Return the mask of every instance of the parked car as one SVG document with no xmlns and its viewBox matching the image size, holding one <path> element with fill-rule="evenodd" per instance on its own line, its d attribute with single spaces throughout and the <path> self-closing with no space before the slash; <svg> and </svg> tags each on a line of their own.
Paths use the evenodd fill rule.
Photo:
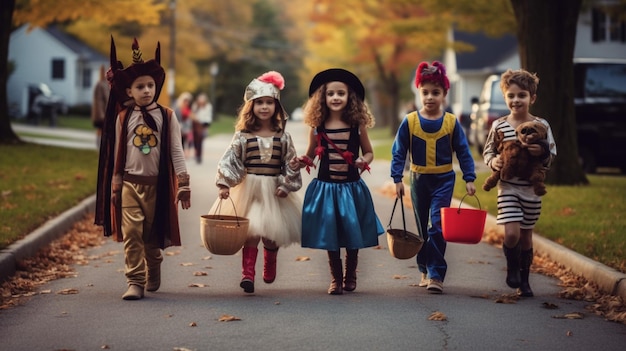
<svg viewBox="0 0 626 351">
<path fill-rule="evenodd" d="M 49 124 L 52 126 L 56 125 L 56 118 L 58 114 L 67 114 L 68 107 L 63 97 L 55 93 L 44 83 L 40 83 L 38 84 L 30 84 L 28 87 L 28 106 L 27 118 L 31 123 L 38 124 L 43 119 L 49 119 Z"/>
<path fill-rule="evenodd" d="M 497 119 L 509 113 L 509 111 L 500 88 L 500 75 L 493 74 L 489 76 L 485 81 L 479 98 L 477 102 L 476 112 L 470 115 L 471 119 L 470 134 L 470 142 L 475 145 L 479 153 L 482 153 L 483 151 L 487 136 L 493 122 Z"/>
<path fill-rule="evenodd" d="M 574 60 L 574 98 L 579 156 L 580 161 L 585 172 L 594 173 L 598 167 L 620 168 L 622 172 L 626 172 L 626 103 L 626 59 L 587 59 L 579 58 Z M 500 87 L 500 75 L 492 75 L 487 78 L 480 96 L 477 110 L 470 129 L 471 139 L 482 154 L 487 135 L 494 120 L 508 113 Z"/>
</svg>

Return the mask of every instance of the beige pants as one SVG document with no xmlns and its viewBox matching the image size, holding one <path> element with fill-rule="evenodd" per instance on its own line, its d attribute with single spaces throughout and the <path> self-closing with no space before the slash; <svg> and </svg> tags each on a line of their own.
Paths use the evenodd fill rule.
<svg viewBox="0 0 626 351">
<path fill-rule="evenodd" d="M 124 181 L 122 192 L 122 220 L 121 224 L 122 230 L 125 255 L 125 274 L 129 285 L 145 286 L 146 280 L 146 267 L 148 269 L 159 267 L 163 259 L 163 257 L 156 238 L 151 238 L 150 235 L 155 214 L 156 192 L 156 185 L 144 185 Z"/>
</svg>

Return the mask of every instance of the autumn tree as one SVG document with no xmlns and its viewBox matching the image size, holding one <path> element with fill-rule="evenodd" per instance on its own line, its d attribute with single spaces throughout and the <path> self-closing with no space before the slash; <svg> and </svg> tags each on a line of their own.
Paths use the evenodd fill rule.
<svg viewBox="0 0 626 351">
<path fill-rule="evenodd" d="M 125 21 L 135 22 L 146 25 L 159 23 L 161 11 L 165 10 L 165 5 L 156 3 L 155 1 L 131 2 L 123 0 L 93 1 L 71 0 L 61 0 L 57 1 L 45 0 L 0 0 L 2 5 L 0 9 L 0 99 L 0 143 L 18 143 L 19 139 L 11 128 L 7 97 L 8 68 L 8 50 L 11 30 L 16 26 L 28 23 L 32 26 L 42 27 L 57 21 L 71 21 L 80 18 L 87 18 L 100 23 L 115 23 Z"/>
</svg>

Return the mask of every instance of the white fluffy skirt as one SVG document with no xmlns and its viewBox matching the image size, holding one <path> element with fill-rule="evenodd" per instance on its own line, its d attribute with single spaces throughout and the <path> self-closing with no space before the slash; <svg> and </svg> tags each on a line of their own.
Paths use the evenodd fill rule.
<svg viewBox="0 0 626 351">
<path fill-rule="evenodd" d="M 278 246 L 283 247 L 300 243 L 301 237 L 302 199 L 298 193 L 290 192 L 287 197 L 281 198 L 274 195 L 278 185 L 277 177 L 248 174 L 242 183 L 230 189 L 230 197 L 234 203 L 234 207 L 230 200 L 222 200 L 218 198 L 210 209 L 209 214 L 220 214 L 244 217 L 249 219 L 248 237 L 257 236 L 275 241 Z M 219 205 L 219 213 L 217 211 Z"/>
</svg>

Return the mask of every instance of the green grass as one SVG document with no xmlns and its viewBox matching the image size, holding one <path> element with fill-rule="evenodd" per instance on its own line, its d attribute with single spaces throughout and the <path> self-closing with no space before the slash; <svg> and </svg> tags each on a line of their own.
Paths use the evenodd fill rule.
<svg viewBox="0 0 626 351">
<path fill-rule="evenodd" d="M 0 145 L 0 249 L 5 248 L 13 242 L 25 236 L 51 218 L 74 206 L 87 197 L 95 192 L 98 159 L 96 151 L 80 150 L 61 148 L 31 144 L 21 144 L 19 145 Z"/>
</svg>

